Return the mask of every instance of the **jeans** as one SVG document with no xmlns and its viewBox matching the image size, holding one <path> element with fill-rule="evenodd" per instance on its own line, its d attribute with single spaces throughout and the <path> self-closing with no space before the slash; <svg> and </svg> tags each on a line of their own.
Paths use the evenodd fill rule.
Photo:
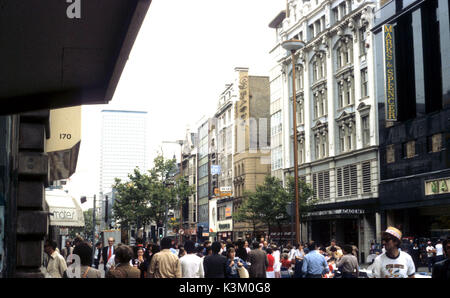
<svg viewBox="0 0 450 298">
<path fill-rule="evenodd" d="M 427 257 L 428 269 L 430 273 L 432 272 L 432 268 L 434 263 L 434 257 Z"/>
</svg>

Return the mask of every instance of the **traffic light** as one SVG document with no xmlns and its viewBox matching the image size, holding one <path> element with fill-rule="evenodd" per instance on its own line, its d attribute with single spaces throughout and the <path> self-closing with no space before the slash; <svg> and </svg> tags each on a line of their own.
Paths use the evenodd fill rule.
<svg viewBox="0 0 450 298">
<path fill-rule="evenodd" d="M 163 227 L 158 227 L 158 234 L 159 238 L 163 238 Z"/>
</svg>

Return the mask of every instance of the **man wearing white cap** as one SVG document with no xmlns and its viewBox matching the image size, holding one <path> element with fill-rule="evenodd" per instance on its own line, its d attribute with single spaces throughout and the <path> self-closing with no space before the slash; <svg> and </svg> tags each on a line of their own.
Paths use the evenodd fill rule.
<svg viewBox="0 0 450 298">
<path fill-rule="evenodd" d="M 402 235 L 401 231 L 393 227 L 388 227 L 386 231 L 382 235 L 382 242 L 385 246 L 386 252 L 377 257 L 374 262 L 372 272 L 374 278 L 405 278 L 407 277 L 414 278 L 415 274 L 415 266 L 411 256 L 405 252 L 399 250 Z"/>
</svg>

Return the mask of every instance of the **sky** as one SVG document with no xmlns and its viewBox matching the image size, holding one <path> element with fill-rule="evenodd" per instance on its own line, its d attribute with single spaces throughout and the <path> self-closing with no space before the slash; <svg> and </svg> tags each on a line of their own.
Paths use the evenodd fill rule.
<svg viewBox="0 0 450 298">
<path fill-rule="evenodd" d="M 180 145 L 162 144 L 163 141 L 172 141 L 183 139 L 188 126 L 193 130 L 198 129 L 198 121 L 204 116 L 211 117 L 215 111 L 219 97 L 226 84 L 233 82 L 234 67 L 248 67 L 250 75 L 268 76 L 273 63 L 268 52 L 275 46 L 275 30 L 267 26 L 285 8 L 286 0 L 153 0 L 138 35 L 111 102 L 106 105 L 82 106 L 82 127 L 81 144 L 76 171 L 70 179 L 67 188 L 73 197 L 88 196 L 88 201 L 81 206 L 85 210 L 92 207 L 91 197 L 99 192 L 99 177 L 101 109 L 117 109 L 147 111 L 149 128 L 148 158 L 152 161 L 161 149 L 166 157 L 179 156 Z"/>
</svg>

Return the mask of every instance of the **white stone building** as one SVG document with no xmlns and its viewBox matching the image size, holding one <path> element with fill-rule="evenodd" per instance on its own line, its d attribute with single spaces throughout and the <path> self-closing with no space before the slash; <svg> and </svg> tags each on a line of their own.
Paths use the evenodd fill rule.
<svg viewBox="0 0 450 298">
<path fill-rule="evenodd" d="M 299 177 L 310 183 L 319 202 L 314 211 L 302 217 L 302 241 L 313 240 L 327 246 L 333 237 L 341 244 L 354 244 L 367 256 L 370 244 L 375 239 L 379 176 L 378 169 L 377 105 L 375 100 L 374 77 L 373 39 L 369 30 L 372 26 L 375 1 L 352 0 L 318 1 L 289 0 L 285 11 L 278 14 L 269 26 L 276 30 L 276 42 L 270 53 L 273 58 L 273 67 L 270 72 L 271 110 L 272 175 L 284 180 L 287 175 L 293 175 L 292 80 L 292 67 L 291 54 L 280 46 L 283 41 L 291 39 L 301 39 L 306 45 L 295 53 L 296 76 L 298 151 Z"/>
</svg>

